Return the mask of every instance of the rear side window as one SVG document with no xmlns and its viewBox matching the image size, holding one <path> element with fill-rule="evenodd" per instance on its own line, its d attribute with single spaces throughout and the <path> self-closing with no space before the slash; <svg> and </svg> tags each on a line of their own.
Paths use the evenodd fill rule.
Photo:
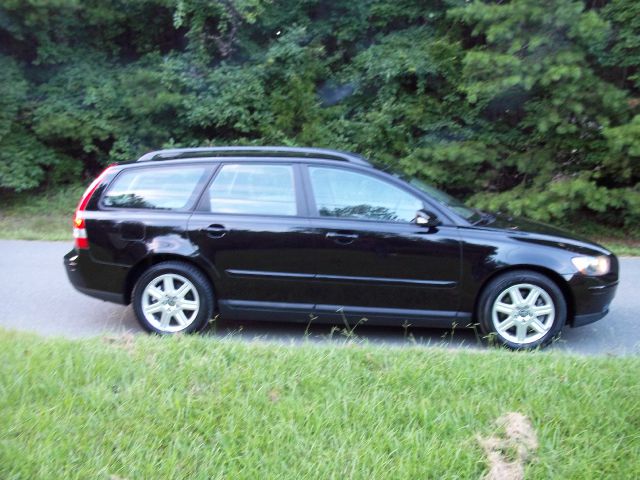
<svg viewBox="0 0 640 480">
<path fill-rule="evenodd" d="M 209 188 L 210 211 L 216 213 L 267 215 L 285 215 L 292 216 L 297 214 L 293 169 L 292 165 L 235 164 L 227 164 L 222 167 Z"/>
<path fill-rule="evenodd" d="M 186 208 L 196 193 L 196 186 L 202 181 L 207 169 L 203 166 L 187 166 L 185 167 L 146 168 L 135 168 L 122 172 L 116 179 L 103 198 L 102 203 L 106 207 L 179 210 Z"/>
</svg>

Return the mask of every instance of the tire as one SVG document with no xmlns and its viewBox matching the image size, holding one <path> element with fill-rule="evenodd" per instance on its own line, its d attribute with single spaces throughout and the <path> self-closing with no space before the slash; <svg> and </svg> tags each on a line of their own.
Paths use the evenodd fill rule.
<svg viewBox="0 0 640 480">
<path fill-rule="evenodd" d="M 485 334 L 495 338 L 499 343 L 515 350 L 533 349 L 547 345 L 558 335 L 566 323 L 567 315 L 566 299 L 557 284 L 545 275 L 532 271 L 520 270 L 508 272 L 495 278 L 483 289 L 478 302 L 477 316 L 481 329 Z"/>
<path fill-rule="evenodd" d="M 132 297 L 133 308 L 139 323 L 146 331 L 164 335 L 180 333 L 190 333 L 199 331 L 205 327 L 213 315 L 213 292 L 210 282 L 200 270 L 193 266 L 186 263 L 175 261 L 169 261 L 154 265 L 145 271 L 139 278 L 134 287 Z"/>
</svg>

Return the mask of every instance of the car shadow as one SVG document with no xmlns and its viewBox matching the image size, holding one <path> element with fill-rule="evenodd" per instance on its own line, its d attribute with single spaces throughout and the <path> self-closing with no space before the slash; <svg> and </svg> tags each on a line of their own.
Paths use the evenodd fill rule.
<svg viewBox="0 0 640 480">
<path fill-rule="evenodd" d="M 202 333 L 212 338 L 267 342 L 285 345 L 300 345 L 308 342 L 319 344 L 332 344 L 357 343 L 396 347 L 406 347 L 415 346 L 454 349 L 466 348 L 475 350 L 488 348 L 489 343 L 480 332 L 470 328 L 444 329 L 410 326 L 378 326 L 363 324 L 348 328 L 343 324 L 311 324 L 287 322 L 244 320 L 227 320 L 217 316 Z M 559 339 L 543 350 L 547 352 L 558 351 L 581 354 L 589 353 L 626 354 L 627 350 L 616 348 L 605 348 L 608 336 L 604 330 L 605 325 L 594 324 L 577 329 L 565 328 Z M 124 308 L 113 305 L 100 323 L 104 332 L 142 333 L 131 306 Z"/>
<path fill-rule="evenodd" d="M 447 348 L 484 348 L 486 342 L 472 329 L 444 329 L 424 328 L 407 325 L 403 326 L 375 326 L 364 324 L 348 327 L 343 324 L 313 324 L 243 320 L 225 320 L 217 317 L 206 330 L 205 334 L 212 336 L 224 338 L 237 338 L 250 341 L 263 341 L 287 344 L 297 344 L 306 342 L 319 343 L 336 343 L 355 342 L 394 346 L 437 346 Z"/>
</svg>

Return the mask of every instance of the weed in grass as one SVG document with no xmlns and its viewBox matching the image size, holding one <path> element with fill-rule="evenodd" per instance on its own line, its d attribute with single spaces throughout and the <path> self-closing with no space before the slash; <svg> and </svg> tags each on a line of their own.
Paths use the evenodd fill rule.
<svg viewBox="0 0 640 480">
<path fill-rule="evenodd" d="M 402 325 L 403 331 L 404 340 L 413 345 L 417 345 L 417 342 L 412 332 L 409 331 L 409 329 L 412 325 L 407 321 L 405 320 Z"/>
<path fill-rule="evenodd" d="M 212 334 L 216 334 L 218 327 L 218 320 L 220 316 L 221 315 L 217 314 L 212 318 L 208 321 L 207 329 L 208 328 Z"/>
<path fill-rule="evenodd" d="M 368 319 L 364 317 L 360 318 L 355 324 L 351 325 L 347 319 L 342 308 L 337 311 L 340 313 L 344 326 L 340 333 L 349 341 L 355 341 L 359 339 L 355 332 L 358 327 L 368 321 Z"/>
<path fill-rule="evenodd" d="M 341 319 L 343 323 L 342 327 L 335 325 L 331 326 L 330 330 L 326 337 L 329 341 L 333 341 L 336 333 L 344 337 L 344 341 L 349 344 L 359 342 L 361 343 L 365 341 L 356 334 L 356 329 L 361 325 L 367 322 L 367 318 L 365 317 L 360 318 L 355 324 L 351 324 L 348 320 L 342 308 L 340 308 L 335 312 L 340 314 Z M 307 333 L 312 321 L 318 318 L 317 317 L 313 317 L 307 326 L 307 330 L 305 330 L 305 334 Z"/>
<path fill-rule="evenodd" d="M 476 340 L 476 344 L 479 346 L 483 345 L 484 336 L 481 334 L 480 329 L 480 324 L 476 322 L 473 322 L 469 324 L 465 327 L 472 329 L 474 333 L 474 336 Z"/>
<path fill-rule="evenodd" d="M 310 337 L 310 331 L 311 325 L 318 317 L 312 314 L 309 314 L 309 320 L 306 326 L 304 333 L 304 337 L 307 341 Z"/>
<path fill-rule="evenodd" d="M 446 331 L 442 336 L 441 338 L 443 339 L 443 345 L 446 342 L 449 344 L 452 344 L 454 339 L 455 332 L 455 328 L 459 325 L 454 321 L 450 330 Z M 447 338 L 448 338 L 448 342 L 447 342 Z"/>
<path fill-rule="evenodd" d="M 566 344 L 566 340 L 562 337 L 562 331 L 560 331 L 553 337 L 551 341 L 551 345 L 560 344 Z"/>
</svg>

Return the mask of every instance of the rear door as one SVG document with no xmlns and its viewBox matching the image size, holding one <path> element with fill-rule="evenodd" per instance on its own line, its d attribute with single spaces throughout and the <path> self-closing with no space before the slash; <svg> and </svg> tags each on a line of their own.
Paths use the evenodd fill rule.
<svg viewBox="0 0 640 480">
<path fill-rule="evenodd" d="M 312 235 L 309 229 L 309 220 L 305 218 L 306 209 L 300 190 L 300 167 L 294 163 L 235 162 L 228 161 L 222 164 L 204 193 L 196 212 L 190 218 L 188 227 L 192 241 L 196 244 L 200 252 L 216 269 L 219 277 L 215 283 L 220 311 L 227 316 L 242 315 L 249 311 L 258 319 L 258 312 L 289 311 L 299 315 L 302 322 L 313 308 L 313 290 Z"/>
</svg>

